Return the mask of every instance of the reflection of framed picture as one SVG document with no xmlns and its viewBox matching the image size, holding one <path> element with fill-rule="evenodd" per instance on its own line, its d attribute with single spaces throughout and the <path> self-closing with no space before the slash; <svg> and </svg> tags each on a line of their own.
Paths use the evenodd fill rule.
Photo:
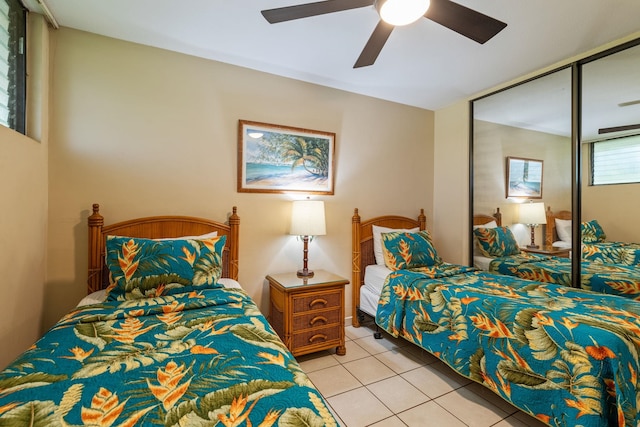
<svg viewBox="0 0 640 427">
<path fill-rule="evenodd" d="M 269 193 L 302 192 L 312 194 L 334 194 L 334 155 L 335 133 L 326 132 L 240 120 L 238 132 L 238 192 L 264 192 Z"/>
<path fill-rule="evenodd" d="M 520 197 L 534 199 L 542 199 L 543 170 L 543 161 L 525 158 L 507 157 L 506 172 L 506 197 Z"/>
</svg>

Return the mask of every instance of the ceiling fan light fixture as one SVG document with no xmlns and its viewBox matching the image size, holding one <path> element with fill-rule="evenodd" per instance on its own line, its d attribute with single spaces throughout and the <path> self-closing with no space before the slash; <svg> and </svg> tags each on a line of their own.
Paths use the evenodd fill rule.
<svg viewBox="0 0 640 427">
<path fill-rule="evenodd" d="M 430 4 L 430 0 L 376 0 L 375 6 L 382 20 L 394 26 L 401 26 L 410 24 L 423 17 L 429 8 Z"/>
</svg>

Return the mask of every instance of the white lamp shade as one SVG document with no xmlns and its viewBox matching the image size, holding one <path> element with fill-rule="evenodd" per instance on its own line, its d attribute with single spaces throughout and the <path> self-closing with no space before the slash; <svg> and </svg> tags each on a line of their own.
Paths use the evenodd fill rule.
<svg viewBox="0 0 640 427">
<path fill-rule="evenodd" d="M 546 224 L 546 215 L 544 203 L 540 202 L 536 203 L 524 203 L 520 205 L 519 210 L 519 222 L 523 224 L 532 225 Z"/>
<path fill-rule="evenodd" d="M 426 13 L 430 5 L 430 0 L 376 0 L 375 5 L 382 20 L 392 25 L 397 26 L 407 25 L 416 21 Z"/>
<path fill-rule="evenodd" d="M 292 207 L 291 225 L 289 234 L 293 235 L 308 236 L 326 235 L 326 232 L 324 201 L 318 201 L 302 200 L 304 201 L 294 201 Z"/>
</svg>

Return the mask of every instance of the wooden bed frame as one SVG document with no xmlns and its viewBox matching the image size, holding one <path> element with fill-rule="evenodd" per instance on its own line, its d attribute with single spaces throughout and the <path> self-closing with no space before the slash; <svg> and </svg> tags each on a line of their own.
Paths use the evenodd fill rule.
<svg viewBox="0 0 640 427">
<path fill-rule="evenodd" d="M 558 237 L 555 223 L 555 219 L 570 220 L 572 219 L 572 212 L 564 210 L 557 212 L 552 212 L 550 206 L 548 206 L 546 212 L 546 222 L 545 245 L 551 247 L 553 243 L 561 239 Z"/>
<path fill-rule="evenodd" d="M 473 226 L 483 225 L 495 220 L 498 226 L 502 226 L 502 215 L 499 208 L 497 208 L 496 212 L 492 215 L 477 214 L 473 216 Z"/>
<path fill-rule="evenodd" d="M 352 218 L 352 289 L 352 324 L 355 328 L 360 326 L 359 312 L 360 288 L 364 283 L 364 273 L 366 266 L 376 263 L 374 254 L 372 225 L 392 228 L 412 228 L 419 227 L 421 231 L 426 229 L 426 217 L 424 214 L 424 209 L 421 209 L 417 220 L 406 217 L 393 215 L 381 216 L 362 222 L 357 207 Z"/>
<path fill-rule="evenodd" d="M 238 251 L 240 218 L 237 214 L 237 208 L 234 206 L 226 224 L 224 223 L 202 218 L 183 216 L 158 216 L 133 219 L 104 226 L 104 218 L 99 212 L 99 204 L 93 204 L 93 213 L 88 218 L 89 235 L 88 240 L 89 251 L 88 274 L 88 294 L 108 287 L 108 271 L 105 264 L 106 244 L 106 235 L 114 235 L 144 238 L 173 238 L 183 236 L 196 236 L 216 231 L 219 236 L 223 235 L 228 236 L 223 253 L 223 270 L 222 277 L 238 280 Z"/>
</svg>

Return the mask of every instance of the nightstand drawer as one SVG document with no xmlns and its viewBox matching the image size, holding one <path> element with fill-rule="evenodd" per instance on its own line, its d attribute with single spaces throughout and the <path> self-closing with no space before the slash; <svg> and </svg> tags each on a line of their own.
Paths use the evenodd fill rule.
<svg viewBox="0 0 640 427">
<path fill-rule="evenodd" d="M 310 312 L 302 315 L 296 315 L 293 319 L 293 326 L 294 330 L 298 330 L 322 327 L 333 324 L 339 324 L 341 321 L 341 311 L 339 307 L 331 310 Z"/>
<path fill-rule="evenodd" d="M 341 307 L 342 301 L 342 291 L 334 291 L 330 292 L 319 292 L 308 294 L 302 294 L 293 298 L 293 310 L 294 314 L 301 313 L 314 310 L 318 310 L 336 307 Z"/>
<path fill-rule="evenodd" d="M 293 350 L 294 354 L 308 346 L 321 346 L 325 343 L 331 341 L 337 341 L 341 339 L 341 333 L 342 329 L 341 325 L 336 325 L 327 327 L 314 329 L 296 333 L 293 334 Z"/>
</svg>

